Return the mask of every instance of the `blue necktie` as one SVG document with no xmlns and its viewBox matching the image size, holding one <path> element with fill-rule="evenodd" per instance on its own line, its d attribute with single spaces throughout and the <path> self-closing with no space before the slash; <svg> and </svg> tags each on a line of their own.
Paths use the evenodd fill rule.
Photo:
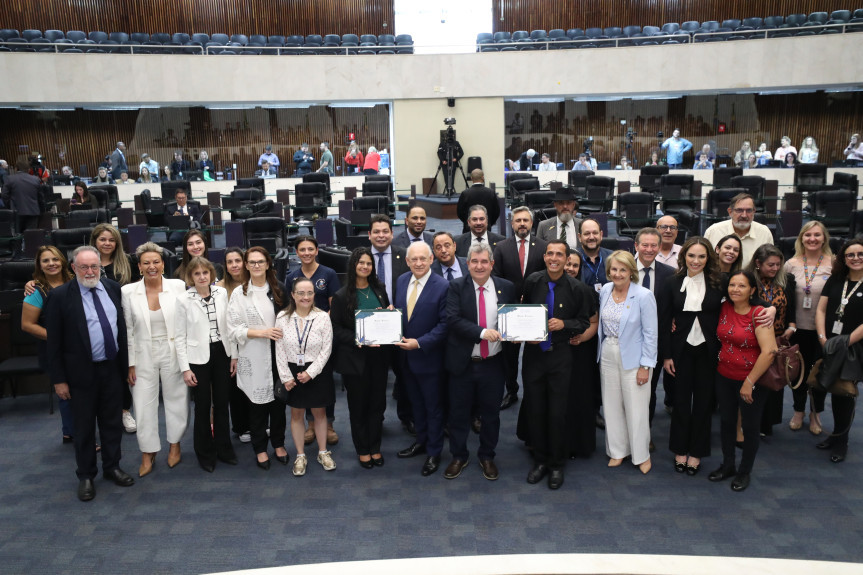
<svg viewBox="0 0 863 575">
<path fill-rule="evenodd" d="M 647 267 L 643 267 L 644 274 L 645 274 L 642 282 L 642 286 L 647 289 L 650 289 L 650 272 L 651 268 Z"/>
<path fill-rule="evenodd" d="M 386 276 L 384 264 L 384 258 L 385 252 L 378 252 L 378 258 L 377 275 L 378 279 L 382 286 L 385 286 L 385 278 Z"/>
<path fill-rule="evenodd" d="M 115 342 L 113 332 L 111 326 L 97 292 L 97 288 L 93 287 L 90 291 L 103 335 L 106 360 L 113 360 L 117 355 L 117 346 Z"/>
<path fill-rule="evenodd" d="M 446 276 L 447 281 L 449 282 L 453 281 L 454 277 L 453 274 L 452 267 L 451 267 L 447 269 Z"/>
<path fill-rule="evenodd" d="M 557 283 L 549 281 L 548 284 L 548 293 L 545 300 L 548 312 L 548 319 L 553 318 L 554 304 L 554 289 Z M 549 332 L 548 338 L 539 344 L 541 351 L 548 351 L 551 347 L 551 333 Z"/>
</svg>

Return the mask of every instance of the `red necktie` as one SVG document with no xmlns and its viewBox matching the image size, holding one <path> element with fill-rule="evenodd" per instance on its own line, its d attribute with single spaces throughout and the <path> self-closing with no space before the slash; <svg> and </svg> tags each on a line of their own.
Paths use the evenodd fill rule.
<svg viewBox="0 0 863 575">
<path fill-rule="evenodd" d="M 479 326 L 484 329 L 487 328 L 486 311 L 484 295 L 484 287 L 479 287 L 479 308 L 478 312 L 479 322 Z M 480 343 L 480 354 L 483 359 L 486 359 L 489 355 L 489 342 L 483 338 Z"/>
<path fill-rule="evenodd" d="M 520 240 L 518 253 L 519 257 L 521 273 L 524 277 L 525 267 L 525 239 Z"/>
</svg>

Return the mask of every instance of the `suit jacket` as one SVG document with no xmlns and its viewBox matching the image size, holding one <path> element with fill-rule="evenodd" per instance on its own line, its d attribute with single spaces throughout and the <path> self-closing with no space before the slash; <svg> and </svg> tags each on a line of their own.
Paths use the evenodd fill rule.
<svg viewBox="0 0 863 575">
<path fill-rule="evenodd" d="M 190 364 L 201 365 L 207 364 L 210 359 L 210 322 L 205 308 L 201 305 L 196 296 L 197 292 L 194 288 L 189 290 L 183 295 L 177 298 L 175 317 L 175 336 L 176 352 L 181 371 L 186 371 L 190 369 Z M 227 321 L 227 309 L 228 303 L 227 292 L 223 287 L 211 286 L 211 293 L 215 304 L 217 325 L 227 357 L 238 358 L 237 345 L 230 342 L 229 327 Z"/>
<path fill-rule="evenodd" d="M 459 195 L 457 207 L 457 218 L 463 222 L 463 233 L 469 232 L 469 228 L 467 223 L 470 207 L 477 205 L 481 205 L 485 207 L 488 213 L 488 221 L 490 229 L 496 224 L 500 215 L 500 209 L 497 194 L 489 188 L 481 184 L 473 184 Z"/>
<path fill-rule="evenodd" d="M 557 331 L 549 332 L 553 345 L 569 345 L 568 341 L 571 337 L 582 333 L 589 327 L 592 308 L 588 295 L 588 291 L 580 280 L 570 277 L 565 273 L 556 281 L 554 304 L 554 309 L 549 311 L 549 318 L 560 319 L 564 325 L 563 329 Z M 550 278 L 547 271 L 543 269 L 530 275 L 525 281 L 523 299 L 524 304 L 545 304 Z"/>
<path fill-rule="evenodd" d="M 650 277 L 654 284 L 653 292 L 656 299 L 658 318 L 668 317 L 669 311 L 663 306 L 669 302 L 664 298 L 660 297 L 666 288 L 666 284 L 673 278 L 677 270 L 674 268 L 656 261 L 655 264 L 655 274 Z M 664 354 L 661 348 L 659 354 L 660 362 Z M 636 263 L 640 270 L 641 264 L 636 257 Z"/>
<path fill-rule="evenodd" d="M 522 275 L 520 262 L 518 254 L 518 246 L 515 235 L 498 244 L 494 251 L 494 260 L 493 275 L 505 278 L 514 284 L 519 302 L 523 294 L 524 280 L 533 273 L 546 269 L 543 256 L 547 246 L 546 242 L 531 235 L 529 239 L 529 247 L 524 275 Z"/>
<path fill-rule="evenodd" d="M 463 277 L 469 275 L 466 258 L 458 256 L 456 256 L 456 260 L 461 271 Z M 444 274 L 443 266 L 439 260 L 435 259 L 431 266 L 432 273 L 445 277 Z"/>
<path fill-rule="evenodd" d="M 188 204 L 187 202 L 186 207 L 189 214 L 192 218 L 196 222 L 200 223 L 202 215 L 201 210 L 199 206 L 194 204 Z M 172 202 L 165 205 L 165 213 L 168 215 L 173 215 L 178 209 L 177 202 Z"/>
<path fill-rule="evenodd" d="M 40 215 L 41 180 L 37 177 L 24 172 L 17 172 L 6 177 L 6 182 L 2 189 L 2 199 L 6 209 L 16 210 L 19 216 L 33 216 Z"/>
<path fill-rule="evenodd" d="M 470 246 L 474 239 L 472 232 L 467 232 L 456 237 L 455 239 L 457 256 L 467 257 Z M 496 245 L 506 239 L 505 237 L 488 230 L 487 233 L 487 239 L 493 251 Z"/>
<path fill-rule="evenodd" d="M 407 230 L 403 230 L 393 238 L 392 245 L 404 248 L 406 251 L 412 242 Z M 433 234 L 423 230 L 422 235 L 423 241 L 431 247 L 433 240 Z"/>
<path fill-rule="evenodd" d="M 454 375 L 464 372 L 470 365 L 473 346 L 481 341 L 480 337 L 482 330 L 478 323 L 478 312 L 472 277 L 468 275 L 451 281 L 446 300 L 446 310 L 448 330 L 445 365 L 448 372 Z M 518 303 L 515 287 L 511 282 L 503 278 L 494 276 L 490 278 L 496 291 L 498 305 Z"/>
<path fill-rule="evenodd" d="M 683 312 L 686 294 L 680 291 L 684 277 L 676 275 L 664 283 L 662 293 L 657 292 L 658 308 L 666 311 L 660 315 L 660 341 L 659 348 L 665 356 L 661 359 L 679 359 L 683 353 L 686 340 L 696 318 L 697 318 L 708 347 L 709 356 L 715 364 L 718 360 L 719 344 L 716 334 L 718 324 L 721 301 L 725 297 L 724 290 L 715 288 L 707 284 L 700 312 Z M 672 319 L 674 320 L 675 330 L 671 331 Z"/>
<path fill-rule="evenodd" d="M 128 171 L 128 166 L 124 154 L 120 152 L 120 150 L 115 148 L 111 155 L 111 162 L 112 168 L 111 173 L 114 179 L 120 180 L 121 171 Z"/>
<path fill-rule="evenodd" d="M 151 361 L 151 333 L 150 316 L 144 279 L 121 287 L 123 312 L 127 329 L 127 337 L 129 361 L 131 367 Z M 175 342 L 175 326 L 177 302 L 178 298 L 185 297 L 186 286 L 182 280 L 162 278 L 162 290 L 159 294 L 160 306 L 164 316 L 167 330 L 169 348 L 172 354 L 176 353 Z"/>
<path fill-rule="evenodd" d="M 53 359 L 47 366 L 51 384 L 66 383 L 72 388 L 88 388 L 95 385 L 90 338 L 78 281 L 72 280 L 52 290 L 47 300 L 44 315 L 47 319 L 47 331 L 46 356 Z M 115 362 L 120 381 L 126 380 L 128 370 L 127 333 L 121 302 L 121 290 L 118 283 L 103 278 L 101 282 L 117 310 L 117 340 L 118 352 Z"/>
<path fill-rule="evenodd" d="M 403 337 L 418 339 L 419 349 L 406 351 L 398 350 L 401 363 L 410 369 L 412 373 L 432 375 L 437 374 L 441 371 L 444 360 L 444 346 L 447 335 L 446 300 L 449 282 L 442 277 L 433 273 L 429 274 L 422 291 L 417 299 L 411 318 L 407 318 L 407 304 L 414 275 L 412 273 L 402 275 L 398 280 L 393 303 L 395 308 L 402 310 Z"/>
<path fill-rule="evenodd" d="M 364 371 L 366 361 L 384 361 L 388 366 L 391 356 L 390 346 L 383 346 L 379 348 L 367 347 L 360 348 L 356 346 L 355 317 L 355 306 L 350 306 L 347 297 L 347 285 L 336 291 L 331 303 L 330 314 L 333 329 L 335 357 L 334 366 L 336 371 L 342 375 L 361 376 Z M 383 308 L 389 306 L 389 299 L 383 289 L 375 289 L 375 293 Z"/>
<path fill-rule="evenodd" d="M 548 241 L 554 239 L 559 239 L 560 232 L 557 226 L 558 223 L 557 216 L 539 222 L 536 236 L 543 240 Z M 576 232 L 575 239 L 575 249 L 580 249 L 580 244 L 577 238 L 577 233 L 581 223 L 582 219 L 573 217 L 574 227 Z"/>
<path fill-rule="evenodd" d="M 622 367 L 627 370 L 645 366 L 653 368 L 657 363 L 658 319 L 656 302 L 651 291 L 633 282 L 630 284 L 624 308 L 620 317 L 619 340 Z M 610 282 L 603 286 L 600 292 L 600 311 L 609 302 L 614 285 Z M 597 361 L 600 361 L 605 335 L 601 319 L 598 330 L 598 340 Z"/>
</svg>

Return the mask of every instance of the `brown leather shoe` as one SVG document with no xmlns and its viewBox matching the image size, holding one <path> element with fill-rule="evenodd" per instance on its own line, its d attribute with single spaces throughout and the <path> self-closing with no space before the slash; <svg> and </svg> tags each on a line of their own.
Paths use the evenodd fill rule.
<svg viewBox="0 0 863 575">
<path fill-rule="evenodd" d="M 444 477 L 447 479 L 453 479 L 459 476 L 464 468 L 467 466 L 469 460 L 453 459 L 447 467 L 444 472 Z"/>
<path fill-rule="evenodd" d="M 304 434 L 304 444 L 308 445 L 315 441 L 316 434 L 312 423 L 307 421 L 307 427 Z"/>
<path fill-rule="evenodd" d="M 168 453 L 167 463 L 170 469 L 174 467 L 181 462 L 181 455 L 180 442 L 176 443 L 170 444 L 169 455 Z"/>
<path fill-rule="evenodd" d="M 142 460 L 141 464 L 139 468 L 139 477 L 143 477 L 147 475 L 152 472 L 154 466 L 156 453 L 142 453 Z"/>
<path fill-rule="evenodd" d="M 332 422 L 328 422 L 327 431 L 327 437 L 326 441 L 328 445 L 334 445 L 339 442 L 339 438 L 338 434 L 334 430 Z"/>
<path fill-rule="evenodd" d="M 490 460 L 480 460 L 479 463 L 482 469 L 483 475 L 487 480 L 497 480 L 499 476 L 499 472 L 497 467 L 493 460 L 489 459 Z"/>
</svg>

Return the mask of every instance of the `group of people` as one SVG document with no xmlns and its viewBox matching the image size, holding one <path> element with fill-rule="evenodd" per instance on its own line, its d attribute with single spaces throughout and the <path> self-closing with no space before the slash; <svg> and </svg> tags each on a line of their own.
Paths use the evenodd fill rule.
<svg viewBox="0 0 863 575">
<path fill-rule="evenodd" d="M 381 170 L 389 169 L 388 156 L 386 150 L 380 153 L 374 146 L 370 146 L 365 156 L 355 141 L 351 140 L 344 158 L 345 170 L 345 175 L 352 175 L 356 174 L 371 175 L 378 174 Z M 303 143 L 300 148 L 293 156 L 295 167 L 294 176 L 302 176 L 314 171 L 327 173 L 331 176 L 335 174 L 335 161 L 328 142 L 321 142 L 320 147 L 321 154 L 318 168 L 315 169 L 315 157 L 310 153 L 308 143 Z"/>
</svg>

